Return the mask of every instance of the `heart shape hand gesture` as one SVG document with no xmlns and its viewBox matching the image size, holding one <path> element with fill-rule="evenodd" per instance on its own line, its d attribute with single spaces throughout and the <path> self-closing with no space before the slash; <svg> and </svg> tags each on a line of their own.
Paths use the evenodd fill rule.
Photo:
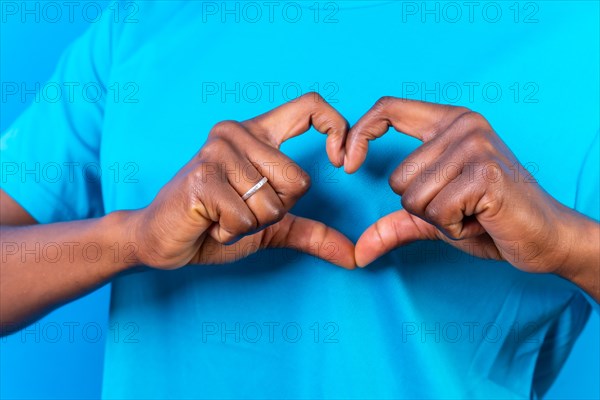
<svg viewBox="0 0 600 400">
<path fill-rule="evenodd" d="M 560 272 L 568 266 L 571 250 L 582 242 L 576 231 L 585 225 L 593 235 L 594 224 L 583 225 L 585 218 L 559 203 L 543 190 L 498 136 L 484 117 L 465 108 L 386 97 L 382 98 L 349 130 L 347 121 L 317 94 L 310 93 L 255 118 L 240 123 L 231 121 L 219 122 L 212 130 L 206 143 L 193 159 L 163 188 L 149 206 L 132 214 L 132 240 L 139 245 L 138 263 L 162 269 L 172 269 L 188 264 L 210 264 L 231 262 L 266 247 L 290 247 L 319 257 L 348 269 L 366 265 L 393 249 L 417 240 L 442 240 L 474 256 L 508 261 L 518 268 L 531 272 Z M 423 144 L 400 164 L 390 178 L 390 186 L 401 198 L 403 209 L 379 219 L 362 234 L 355 246 L 341 233 L 320 222 L 292 215 L 288 212 L 310 186 L 310 177 L 278 149 L 284 141 L 306 132 L 311 126 L 327 136 L 326 152 L 334 166 L 344 166 L 346 173 L 354 173 L 366 159 L 369 141 L 379 138 L 391 128 L 421 140 Z M 300 178 L 291 182 L 283 178 L 282 168 L 295 168 Z M 593 244 L 584 240 L 583 245 L 593 252 Z"/>
<path fill-rule="evenodd" d="M 311 93 L 245 122 L 223 121 L 214 126 L 205 144 L 200 150 L 159 193 L 149 206 L 132 213 L 132 242 L 137 244 L 138 263 L 161 269 L 173 269 L 188 264 L 215 264 L 232 262 L 267 247 L 288 247 L 317 256 L 338 265 L 351 269 L 355 267 L 353 243 L 344 235 L 320 222 L 292 215 L 288 212 L 297 201 L 310 187 L 310 176 L 278 149 L 284 141 L 301 134 L 313 127 L 318 131 L 327 135 L 326 149 L 330 160 L 335 166 L 341 166 L 344 158 L 344 145 L 348 129 L 347 121 L 317 94 Z M 298 177 L 292 181 L 284 178 L 291 174 Z"/>
</svg>

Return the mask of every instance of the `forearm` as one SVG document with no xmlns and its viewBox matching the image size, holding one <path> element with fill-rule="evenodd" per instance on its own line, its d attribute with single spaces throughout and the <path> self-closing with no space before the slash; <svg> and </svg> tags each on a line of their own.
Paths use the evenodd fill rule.
<svg viewBox="0 0 600 400">
<path fill-rule="evenodd" d="M 7 334 L 20 328 L 60 305 L 82 296 L 104 284 L 116 275 L 136 265 L 136 245 L 129 242 L 129 212 L 116 212 L 101 218 L 80 221 L 20 227 L 1 227 L 0 294 L 0 328 L 2 334 Z"/>
<path fill-rule="evenodd" d="M 577 285 L 590 295 L 593 299 L 600 303 L 600 224 L 576 212 L 569 210 L 571 214 L 567 224 L 569 246 L 565 260 L 557 270 L 557 274 L 571 281 Z"/>
</svg>

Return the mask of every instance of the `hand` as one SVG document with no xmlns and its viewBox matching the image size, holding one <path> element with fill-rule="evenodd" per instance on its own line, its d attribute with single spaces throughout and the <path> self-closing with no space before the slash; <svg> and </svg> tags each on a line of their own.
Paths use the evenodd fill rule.
<svg viewBox="0 0 600 400">
<path fill-rule="evenodd" d="M 149 206 L 133 213 L 132 241 L 138 245 L 138 263 L 161 269 L 173 269 L 188 264 L 211 264 L 231 262 L 267 247 L 289 247 L 308 253 L 347 268 L 354 268 L 354 246 L 350 240 L 337 231 L 319 222 L 295 216 L 287 212 L 310 187 L 310 178 L 300 167 L 278 150 L 282 142 L 306 132 L 312 125 L 320 132 L 327 134 L 326 150 L 330 160 L 335 166 L 341 166 L 344 156 L 344 145 L 348 127 L 346 120 L 316 93 L 310 93 L 260 116 L 244 122 L 225 121 L 217 124 L 211 131 L 205 145 L 161 190 Z M 245 202 L 241 197 L 264 176 L 269 181 Z"/>
<path fill-rule="evenodd" d="M 585 242 L 587 237 L 597 237 L 598 225 L 575 212 L 563 206 L 542 189 L 498 136 L 484 117 L 465 108 L 385 97 L 363 116 L 349 132 L 346 144 L 345 171 L 354 173 L 365 160 L 369 141 L 382 136 L 392 126 L 399 131 L 421 140 L 425 143 L 405 159 L 392 174 L 389 181 L 393 190 L 402 197 L 401 202 L 404 209 L 383 217 L 365 231 L 356 243 L 355 256 L 357 265 L 364 266 L 393 249 L 417 240 L 440 239 L 466 252 L 479 257 L 508 261 L 517 268 L 530 272 L 551 272 L 570 275 L 564 271 L 574 260 L 574 251 L 578 242 Z M 593 260 L 594 245 L 579 248 L 579 259 Z"/>
</svg>

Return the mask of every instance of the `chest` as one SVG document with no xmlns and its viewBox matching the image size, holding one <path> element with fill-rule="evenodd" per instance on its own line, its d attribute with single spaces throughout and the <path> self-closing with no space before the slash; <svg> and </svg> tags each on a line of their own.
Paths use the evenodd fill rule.
<svg viewBox="0 0 600 400">
<path fill-rule="evenodd" d="M 120 172 L 102 177 L 106 210 L 141 207 L 149 203 L 159 190 L 201 147 L 214 123 L 228 119 L 243 120 L 260 114 L 310 91 L 317 91 L 353 124 L 380 96 L 387 95 L 466 106 L 483 113 L 521 160 L 537 173 L 550 192 L 570 192 L 560 189 L 554 158 L 569 146 L 575 161 L 561 166 L 565 183 L 578 171 L 577 157 L 585 152 L 585 141 L 569 142 L 560 139 L 562 132 L 546 116 L 557 114 L 560 89 L 549 74 L 539 69 L 543 48 L 531 47 L 530 54 L 512 55 L 520 45 L 501 40 L 502 35 L 513 34 L 521 28 L 478 26 L 445 29 L 443 37 L 435 33 L 442 27 L 430 26 L 427 31 L 417 20 L 400 23 L 401 10 L 394 8 L 386 11 L 337 10 L 337 23 L 322 23 L 306 17 L 293 24 L 277 18 L 256 23 L 227 23 L 203 14 L 204 10 L 189 7 L 174 14 L 159 32 L 142 34 L 143 26 L 131 28 L 130 36 L 138 36 L 135 45 L 121 46 L 117 51 L 111 78 L 112 98 L 107 105 L 102 137 L 101 162 Z M 312 131 L 285 144 L 281 149 L 312 175 L 314 195 L 324 197 L 326 192 L 355 193 L 356 185 L 368 185 L 369 189 L 381 187 L 381 209 L 392 196 L 387 185 L 387 176 L 419 143 L 400 134 L 390 133 L 372 144 L 366 166 L 352 179 L 329 164 L 324 153 L 324 136 Z M 502 61 L 488 63 L 481 60 L 501 55 Z M 466 34 L 473 39 L 464 44 Z M 462 46 L 451 45 L 462 41 Z"/>
</svg>

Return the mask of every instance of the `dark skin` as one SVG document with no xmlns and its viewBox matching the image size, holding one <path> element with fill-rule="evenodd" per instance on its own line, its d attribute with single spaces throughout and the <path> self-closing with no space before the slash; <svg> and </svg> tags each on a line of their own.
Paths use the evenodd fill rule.
<svg viewBox="0 0 600 400">
<path fill-rule="evenodd" d="M 288 247 L 311 254 L 348 269 L 366 265 L 392 249 L 417 240 L 442 240 L 475 256 L 508 261 L 514 266 L 528 272 L 557 274 L 575 283 L 600 302 L 600 225 L 557 202 L 531 178 L 483 117 L 464 108 L 383 97 L 349 132 L 346 120 L 315 93 L 311 93 L 257 117 L 243 122 L 223 121 L 213 128 L 205 145 L 160 191 L 151 204 L 140 210 L 114 212 L 97 219 L 40 225 L 18 204 L 4 192 L 0 191 L 0 216 L 2 249 L 9 249 L 10 243 L 25 244 L 27 249 L 57 242 L 63 254 L 73 255 L 58 260 L 28 257 L 12 248 L 4 253 L 0 273 L 0 320 L 3 335 L 18 330 L 60 305 L 82 296 L 120 274 L 142 264 L 159 269 L 174 269 L 190 264 L 219 264 L 241 259 L 258 250 L 271 247 Z M 402 198 L 403 209 L 384 217 L 368 228 L 354 245 L 341 233 L 319 222 L 292 215 L 288 211 L 310 186 L 309 176 L 278 150 L 282 142 L 307 131 L 311 126 L 328 135 L 326 149 L 330 162 L 354 173 L 366 159 L 368 142 L 385 134 L 391 126 L 425 142 L 399 166 L 390 179 L 390 185 Z M 80 251 L 70 251 L 73 241 L 82 244 L 93 242 L 100 246 L 102 256 L 93 262 Z M 262 177 L 267 176 L 269 182 L 245 202 L 240 197 Z M 113 244 L 135 244 L 129 255 L 115 257 Z M 294 168 L 296 180 L 285 179 L 284 168 Z M 443 168 L 446 173 L 438 176 L 428 169 Z M 530 249 L 522 258 L 515 248 Z"/>
<path fill-rule="evenodd" d="M 347 121 L 317 94 L 311 93 L 253 119 L 239 123 L 231 121 L 221 122 L 212 129 L 204 146 L 160 191 L 150 205 L 140 210 L 113 212 L 101 218 L 61 223 L 38 225 L 29 214 L 4 192 L 0 192 L 1 200 L 0 217 L 3 258 L 0 270 L 0 319 L 3 334 L 14 332 L 59 306 L 83 295 L 106 283 L 117 275 L 141 265 L 159 269 L 175 269 L 188 264 L 218 264 L 231 262 L 264 248 L 287 247 L 311 254 L 348 269 L 355 268 L 353 243 L 341 233 L 319 222 L 292 215 L 288 211 L 310 187 L 310 178 L 300 167 L 278 150 L 282 142 L 305 132 L 312 126 L 317 130 L 328 135 L 326 149 L 331 162 L 340 167 L 344 156 L 344 143 L 348 128 Z M 58 244 L 63 257 L 56 261 L 53 254 L 45 257 L 24 256 L 24 252 L 7 247 L 23 243 L 27 249 Z M 260 180 L 262 175 L 268 177 L 268 183 L 245 202 L 240 197 Z M 85 256 L 81 246 L 92 242 L 101 247 L 100 260 Z M 114 243 L 123 251 L 115 258 Z"/>
<path fill-rule="evenodd" d="M 600 224 L 561 204 L 541 188 L 498 136 L 484 117 L 465 108 L 387 97 L 383 97 L 350 130 L 346 144 L 345 171 L 354 173 L 365 160 L 369 141 L 382 136 L 390 127 L 421 140 L 423 144 L 403 161 L 393 173 L 389 181 L 392 188 L 401 198 L 403 209 L 381 218 L 365 231 L 356 244 L 356 261 L 359 266 L 364 266 L 391 250 L 417 240 L 442 240 L 461 250 L 478 257 L 507 261 L 517 268 L 530 273 L 554 273 L 576 283 L 596 300 L 600 302 Z"/>
</svg>

